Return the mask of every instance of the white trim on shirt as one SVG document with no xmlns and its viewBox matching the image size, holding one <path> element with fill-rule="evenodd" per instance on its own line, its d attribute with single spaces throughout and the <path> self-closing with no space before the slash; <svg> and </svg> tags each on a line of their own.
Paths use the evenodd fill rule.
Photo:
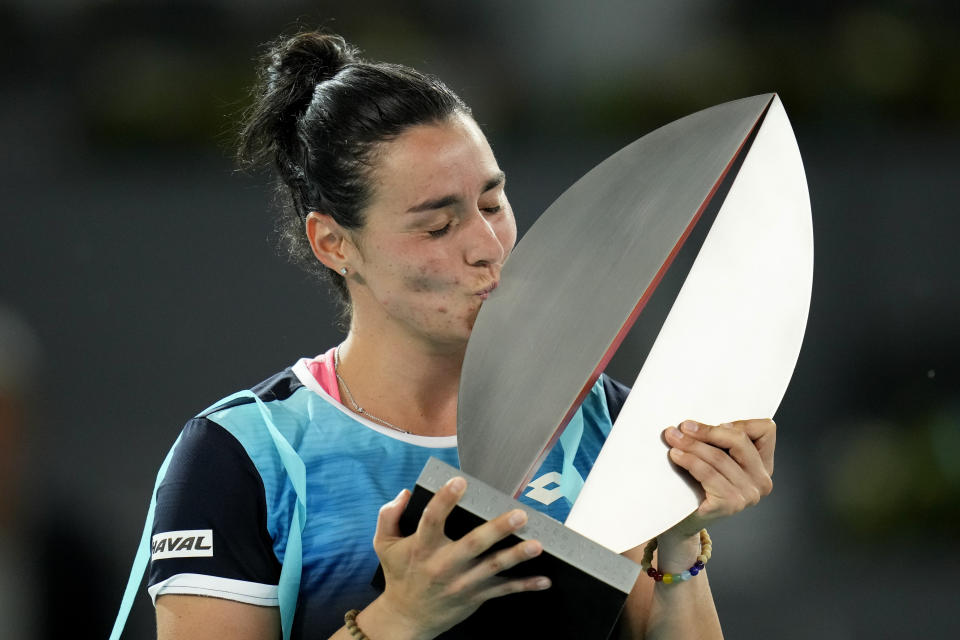
<svg viewBox="0 0 960 640">
<path fill-rule="evenodd" d="M 388 437 L 406 442 L 413 445 L 430 448 L 448 448 L 457 446 L 457 435 L 445 436 L 426 436 L 404 433 L 382 426 L 351 411 L 328 394 L 322 387 L 310 371 L 307 364 L 314 359 L 302 358 L 291 368 L 293 372 L 304 386 L 361 425 Z"/>
<path fill-rule="evenodd" d="M 192 573 L 180 573 L 147 588 L 155 606 L 157 596 L 171 594 L 208 596 L 262 606 L 278 606 L 278 586 Z"/>
</svg>

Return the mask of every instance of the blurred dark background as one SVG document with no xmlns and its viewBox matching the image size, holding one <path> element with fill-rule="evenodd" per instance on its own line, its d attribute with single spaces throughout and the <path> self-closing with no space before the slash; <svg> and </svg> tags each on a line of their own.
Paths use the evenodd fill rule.
<svg viewBox="0 0 960 640">
<path fill-rule="evenodd" d="M 244 105 L 261 44 L 300 25 L 338 30 L 372 58 L 401 62 L 438 74 L 472 105 L 506 172 L 522 232 L 566 186 L 606 156 L 657 126 L 716 103 L 768 91 L 780 92 L 804 155 L 814 214 L 817 268 L 808 331 L 795 376 L 778 415 L 777 490 L 758 507 L 715 528 L 711 582 L 728 638 L 819 638 L 958 637 L 956 528 L 960 511 L 960 332 L 955 328 L 960 310 L 960 178 L 960 20 L 956 3 L 924 1 L 827 2 L 579 1 L 391 2 L 8 0 L 0 5 L 0 184 L 3 222 L 0 237 L 0 636 L 6 638 L 104 637 L 120 599 L 157 468 L 184 421 L 209 403 L 339 341 L 335 314 L 323 289 L 277 255 L 267 179 L 233 170 L 231 129 Z M 152 609 L 142 589 L 128 637 L 152 636 Z M 611 366 L 612 374 L 631 382 L 638 366 L 628 341 Z"/>
</svg>

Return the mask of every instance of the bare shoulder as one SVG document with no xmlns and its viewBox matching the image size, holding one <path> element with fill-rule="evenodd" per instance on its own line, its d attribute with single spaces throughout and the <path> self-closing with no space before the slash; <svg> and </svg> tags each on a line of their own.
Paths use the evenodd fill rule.
<svg viewBox="0 0 960 640">
<path fill-rule="evenodd" d="M 212 597 L 168 594 L 157 597 L 156 607 L 158 640 L 222 640 L 227 637 L 236 640 L 274 640 L 280 637 L 280 616 L 278 607 L 265 607 Z"/>
</svg>

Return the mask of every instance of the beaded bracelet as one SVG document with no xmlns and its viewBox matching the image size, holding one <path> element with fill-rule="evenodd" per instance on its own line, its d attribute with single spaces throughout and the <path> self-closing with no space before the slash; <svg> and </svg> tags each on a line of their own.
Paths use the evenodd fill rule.
<svg viewBox="0 0 960 640">
<path fill-rule="evenodd" d="M 357 640 L 371 640 L 362 631 L 359 627 L 356 621 L 356 618 L 359 613 L 358 609 L 353 609 L 345 613 L 344 620 L 347 631 L 351 634 L 351 636 Z"/>
<path fill-rule="evenodd" d="M 652 555 L 658 544 L 656 537 L 646 546 L 641 562 L 641 568 L 652 578 L 657 582 L 668 584 L 686 581 L 697 575 L 705 566 L 712 554 L 712 541 L 706 529 L 701 529 L 699 535 L 701 548 L 695 563 L 688 570 L 675 574 L 661 572 L 652 566 Z"/>
</svg>

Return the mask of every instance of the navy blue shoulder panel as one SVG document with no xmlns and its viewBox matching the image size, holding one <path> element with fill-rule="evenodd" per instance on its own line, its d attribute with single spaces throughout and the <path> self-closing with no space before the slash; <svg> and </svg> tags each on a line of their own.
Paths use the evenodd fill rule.
<svg viewBox="0 0 960 640">
<path fill-rule="evenodd" d="M 252 391 L 265 402 L 269 402 L 275 400 L 284 400 L 290 397 L 295 391 L 304 386 L 297 376 L 293 373 L 292 368 L 287 368 L 258 384 L 251 387 Z"/>
<path fill-rule="evenodd" d="M 615 380 L 607 375 L 603 375 L 602 377 L 608 410 L 610 415 L 611 421 L 615 423 L 625 400 L 630 391 L 630 388 Z"/>
<path fill-rule="evenodd" d="M 197 417 L 187 423 L 166 474 L 158 489 L 153 535 L 183 531 L 212 530 L 213 555 L 208 557 L 173 557 L 151 560 L 148 584 L 154 585 L 175 575 L 184 573 L 199 574 L 266 584 L 277 584 L 280 568 L 267 527 L 267 512 L 264 486 L 259 474 L 240 442 L 224 428 L 203 417 Z"/>
<path fill-rule="evenodd" d="M 280 569 L 268 531 L 265 492 L 262 478 L 241 444 L 228 430 L 204 417 L 213 411 L 253 402 L 248 396 L 219 405 L 187 423 L 168 470 L 158 490 L 153 534 L 191 530 L 212 530 L 214 551 L 212 557 L 182 557 L 157 559 L 150 563 L 149 584 L 155 584 L 180 573 L 191 573 L 277 585 Z M 283 371 L 252 387 L 252 391 L 265 402 L 288 399 L 303 384 L 288 367 Z"/>
<path fill-rule="evenodd" d="M 298 389 L 304 386 L 293 372 L 291 368 L 288 368 L 253 386 L 250 390 L 265 402 L 288 399 Z M 242 397 L 215 406 L 200 415 L 205 416 L 217 411 L 254 402 L 250 397 Z"/>
</svg>

